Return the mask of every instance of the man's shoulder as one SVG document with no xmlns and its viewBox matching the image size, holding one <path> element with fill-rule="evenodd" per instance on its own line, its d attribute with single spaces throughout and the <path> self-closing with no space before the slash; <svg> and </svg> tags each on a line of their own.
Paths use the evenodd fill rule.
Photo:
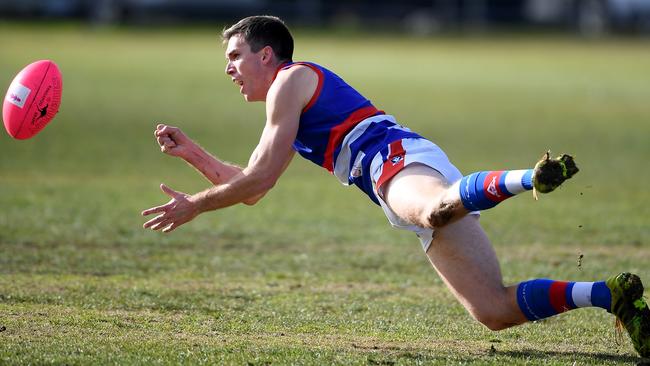
<svg viewBox="0 0 650 366">
<path fill-rule="evenodd" d="M 300 84 L 307 83 L 311 83 L 315 80 L 316 82 L 322 76 L 322 72 L 312 64 L 304 63 L 294 63 L 284 67 L 279 71 L 276 79 L 282 83 L 296 83 Z"/>
<path fill-rule="evenodd" d="M 308 62 L 294 62 L 280 68 L 279 74 L 292 75 L 297 74 L 295 75 L 312 74 L 318 74 L 322 73 L 322 67 L 314 63 Z"/>
<path fill-rule="evenodd" d="M 300 109 L 304 108 L 318 89 L 321 80 L 318 73 L 308 66 L 304 65 L 298 65 L 288 68 L 281 68 L 274 81 L 269 92 L 274 103 L 287 103 L 292 104 L 296 102 L 300 105 Z"/>
</svg>

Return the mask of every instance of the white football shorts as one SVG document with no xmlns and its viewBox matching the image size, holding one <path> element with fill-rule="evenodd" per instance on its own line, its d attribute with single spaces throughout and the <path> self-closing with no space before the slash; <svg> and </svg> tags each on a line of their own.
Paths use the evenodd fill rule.
<svg viewBox="0 0 650 366">
<path fill-rule="evenodd" d="M 384 200 L 381 193 L 383 184 L 409 164 L 418 163 L 425 165 L 439 172 L 447 181 L 450 186 L 462 178 L 462 174 L 449 160 L 445 153 L 435 143 L 423 138 L 407 138 L 390 143 L 388 155 L 384 157 L 381 152 L 375 155 L 371 163 L 370 170 L 375 194 L 386 216 L 393 227 L 414 232 L 420 240 L 424 251 L 428 250 L 433 238 L 434 230 L 414 225 L 401 219 L 387 204 Z M 478 210 L 469 214 L 479 215 Z"/>
</svg>

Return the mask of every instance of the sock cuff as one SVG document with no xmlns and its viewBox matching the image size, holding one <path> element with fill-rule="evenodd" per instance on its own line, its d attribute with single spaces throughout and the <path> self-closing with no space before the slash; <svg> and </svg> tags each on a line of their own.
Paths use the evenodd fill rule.
<svg viewBox="0 0 650 366">
<path fill-rule="evenodd" d="M 531 309 L 535 306 L 533 303 L 529 303 L 533 296 L 532 295 L 533 287 L 536 280 L 531 280 L 522 282 L 518 285 L 517 290 L 517 302 L 520 309 L 525 316 L 529 321 L 533 321 L 543 319 L 539 316 Z"/>
<path fill-rule="evenodd" d="M 490 172 L 486 171 L 476 172 L 462 178 L 459 185 L 459 192 L 461 197 L 461 201 L 466 209 L 469 211 L 476 211 L 483 210 L 494 207 L 498 203 L 489 199 L 486 194 L 484 186 L 487 177 Z"/>
<path fill-rule="evenodd" d="M 477 211 L 492 208 L 502 201 L 516 194 L 532 189 L 532 181 L 533 169 L 525 170 L 495 171 L 486 171 L 476 172 L 463 177 L 459 184 L 459 191 L 462 203 L 468 211 Z"/>
<path fill-rule="evenodd" d="M 599 307 L 611 312 L 611 292 L 604 281 L 596 282 L 574 282 L 558 281 L 547 279 L 535 279 L 519 283 L 517 290 L 517 303 L 520 309 L 527 319 L 531 321 L 543 319 L 572 309 L 584 307 Z"/>
<path fill-rule="evenodd" d="M 611 313 L 611 301 L 612 303 L 611 294 L 611 290 L 607 286 L 605 281 L 594 282 L 592 289 L 591 300 L 593 306 L 601 307 Z"/>
</svg>

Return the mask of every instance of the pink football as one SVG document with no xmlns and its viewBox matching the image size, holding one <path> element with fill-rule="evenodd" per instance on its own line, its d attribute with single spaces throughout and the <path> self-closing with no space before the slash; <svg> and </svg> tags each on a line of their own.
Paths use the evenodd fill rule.
<svg viewBox="0 0 650 366">
<path fill-rule="evenodd" d="M 49 60 L 40 60 L 26 66 L 13 80 L 9 88 L 4 101 L 2 114 L 5 128 L 12 137 L 18 139 L 28 139 L 40 132 L 54 117 L 58 111 L 61 102 L 62 90 L 62 76 L 56 64 Z"/>
</svg>

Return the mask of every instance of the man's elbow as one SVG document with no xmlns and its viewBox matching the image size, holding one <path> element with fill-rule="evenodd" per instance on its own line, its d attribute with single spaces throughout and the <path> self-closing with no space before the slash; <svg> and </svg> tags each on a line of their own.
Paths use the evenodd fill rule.
<svg viewBox="0 0 650 366">
<path fill-rule="evenodd" d="M 266 192 L 263 193 L 243 201 L 244 204 L 248 206 L 252 206 L 259 202 L 264 196 L 265 196 Z"/>
<path fill-rule="evenodd" d="M 263 195 L 274 187 L 279 177 L 279 176 L 272 174 L 265 176 L 259 180 L 259 182 L 257 186 L 260 192 Z"/>
<path fill-rule="evenodd" d="M 256 194 L 247 200 L 243 201 L 244 204 L 251 206 L 255 205 L 258 202 L 265 196 L 268 191 L 274 187 L 277 181 L 277 178 L 269 178 L 261 180 L 257 186 L 261 192 Z"/>
</svg>

